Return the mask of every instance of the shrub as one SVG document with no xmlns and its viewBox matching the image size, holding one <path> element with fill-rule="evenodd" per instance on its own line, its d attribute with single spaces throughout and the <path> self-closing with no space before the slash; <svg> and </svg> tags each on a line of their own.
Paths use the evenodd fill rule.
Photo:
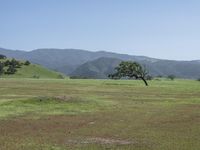
<svg viewBox="0 0 200 150">
<path fill-rule="evenodd" d="M 162 78 L 163 76 L 162 75 L 158 75 L 157 78 Z"/>
<path fill-rule="evenodd" d="M 63 79 L 66 78 L 62 75 L 60 74 L 56 77 L 59 79 Z"/>
<path fill-rule="evenodd" d="M 5 66 L 9 66 L 10 65 L 10 61 L 8 60 L 7 59 L 4 63 Z"/>
<path fill-rule="evenodd" d="M 154 78 L 150 75 L 147 75 L 146 78 L 146 80 L 152 80 Z"/>
<path fill-rule="evenodd" d="M 174 80 L 175 79 L 175 75 L 168 75 L 167 78 L 171 80 Z"/>
<path fill-rule="evenodd" d="M 17 66 L 18 62 L 13 58 L 10 62 L 10 65 L 14 67 Z"/>
<path fill-rule="evenodd" d="M 161 81 L 161 79 L 160 78 L 156 78 L 153 80 L 157 81 Z"/>
<path fill-rule="evenodd" d="M 90 79 L 88 77 L 80 76 L 70 76 L 70 79 Z"/>
<path fill-rule="evenodd" d="M 197 81 L 200 81 L 200 78 L 198 78 Z"/>
<path fill-rule="evenodd" d="M 0 62 L 0 74 L 1 76 L 4 72 L 4 68 L 3 70 L 4 67 L 4 64 Z"/>
<path fill-rule="evenodd" d="M 16 70 L 17 71 L 14 66 L 10 65 L 6 71 L 5 74 L 15 74 Z"/>
<path fill-rule="evenodd" d="M 38 75 L 33 75 L 32 78 L 39 79 L 41 77 Z"/>
<path fill-rule="evenodd" d="M 115 74 L 110 74 L 109 73 L 108 78 L 116 80 L 120 79 L 120 77 L 118 76 L 113 75 Z"/>
<path fill-rule="evenodd" d="M 0 59 L 5 59 L 8 58 L 4 55 L 0 54 Z"/>
<path fill-rule="evenodd" d="M 28 65 L 27 66 L 31 64 L 28 60 L 26 61 L 25 61 L 24 65 Z"/>
<path fill-rule="evenodd" d="M 13 66 L 15 68 L 21 68 L 21 66 L 22 64 L 18 61 L 13 58 L 10 62 L 9 66 L 10 65 Z"/>
</svg>

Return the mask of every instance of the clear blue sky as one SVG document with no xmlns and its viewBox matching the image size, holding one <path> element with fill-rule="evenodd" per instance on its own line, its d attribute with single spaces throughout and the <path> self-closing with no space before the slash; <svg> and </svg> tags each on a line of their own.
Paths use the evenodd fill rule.
<svg viewBox="0 0 200 150">
<path fill-rule="evenodd" d="M 0 47 L 15 49 L 30 50 L 38 48 L 77 48 L 95 51 L 99 50 L 103 50 L 136 55 L 144 55 L 158 58 L 162 58 L 182 60 L 200 59 L 200 0 L 0 0 Z"/>
</svg>

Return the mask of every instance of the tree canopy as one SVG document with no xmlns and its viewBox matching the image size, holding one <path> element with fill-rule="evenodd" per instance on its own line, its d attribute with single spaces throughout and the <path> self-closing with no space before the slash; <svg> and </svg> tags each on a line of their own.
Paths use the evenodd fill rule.
<svg viewBox="0 0 200 150">
<path fill-rule="evenodd" d="M 0 59 L 6 59 L 6 56 L 1 54 L 0 55 Z"/>
<path fill-rule="evenodd" d="M 30 65 L 30 62 L 28 61 L 24 62 L 24 63 L 17 60 L 13 58 L 14 59 L 9 60 L 9 59 L 1 61 L 0 62 L 0 75 L 5 74 L 10 74 L 8 75 L 13 74 L 15 74 L 17 72 L 17 68 L 21 68 L 22 65 Z"/>
<path fill-rule="evenodd" d="M 0 75 L 4 73 L 4 69 L 2 68 L 4 68 L 4 64 L 0 62 Z"/>
<path fill-rule="evenodd" d="M 171 80 L 174 80 L 176 76 L 174 75 L 168 75 L 167 78 Z"/>
<path fill-rule="evenodd" d="M 107 77 L 114 79 L 119 79 L 123 77 L 127 77 L 132 78 L 144 80 L 143 81 L 147 87 L 148 85 L 148 84 L 146 80 L 147 79 L 145 79 L 148 74 L 148 72 L 145 67 L 144 67 L 138 63 L 137 62 L 127 61 L 122 61 L 119 65 L 119 66 L 115 68 L 116 72 L 117 73 L 111 74 Z"/>
</svg>

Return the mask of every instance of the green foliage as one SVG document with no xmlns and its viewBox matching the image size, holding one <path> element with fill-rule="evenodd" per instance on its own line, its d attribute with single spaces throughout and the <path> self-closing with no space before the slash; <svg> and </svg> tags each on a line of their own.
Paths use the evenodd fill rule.
<svg viewBox="0 0 200 150">
<path fill-rule="evenodd" d="M 167 78 L 171 80 L 173 80 L 177 77 L 174 75 L 168 75 Z"/>
<path fill-rule="evenodd" d="M 149 75 L 147 75 L 146 78 L 146 80 L 153 80 L 153 76 Z"/>
<path fill-rule="evenodd" d="M 62 74 L 58 74 L 57 78 L 60 79 L 64 79 L 65 78 Z"/>
<path fill-rule="evenodd" d="M 70 79 L 88 79 L 88 77 L 82 76 L 70 76 Z"/>
<path fill-rule="evenodd" d="M 7 60 L 3 62 L 1 63 L 3 63 L 3 67 L 7 67 L 6 68 L 5 74 L 11 75 L 16 73 L 17 72 L 17 68 L 21 68 L 22 64 L 21 62 L 14 59 L 10 60 Z"/>
<path fill-rule="evenodd" d="M 0 62 L 0 74 L 1 76 L 4 72 L 4 64 Z"/>
<path fill-rule="evenodd" d="M 5 74 L 11 75 L 9 74 L 15 74 L 16 70 L 17 71 L 15 67 L 11 65 L 10 65 L 6 71 Z"/>
<path fill-rule="evenodd" d="M 20 68 L 22 64 L 18 61 L 13 58 L 10 62 L 10 64 L 9 65 L 14 67 L 15 68 Z"/>
<path fill-rule="evenodd" d="M 116 73 L 114 74 L 110 74 L 109 73 L 108 78 L 116 80 L 120 79 L 120 75 L 119 77 Z"/>
<path fill-rule="evenodd" d="M 6 60 L 4 63 L 5 66 L 9 66 L 10 64 L 10 60 Z"/>
<path fill-rule="evenodd" d="M 200 81 L 200 78 L 198 78 L 197 81 Z"/>
<path fill-rule="evenodd" d="M 0 54 L 0 59 L 5 59 L 8 58 L 4 55 Z"/>
<path fill-rule="evenodd" d="M 39 79 L 40 77 L 40 76 L 35 74 L 35 75 L 32 76 L 32 78 Z"/>
<path fill-rule="evenodd" d="M 27 66 L 31 64 L 28 60 L 26 61 L 25 61 L 24 65 L 28 65 Z"/>
<path fill-rule="evenodd" d="M 163 76 L 162 75 L 158 75 L 155 77 L 159 78 L 163 78 Z"/>
<path fill-rule="evenodd" d="M 147 70 L 138 63 L 137 62 L 127 61 L 122 61 L 116 69 L 117 72 L 113 74 L 109 74 L 111 75 L 107 76 L 113 79 L 115 78 L 130 77 L 128 78 L 142 79 L 147 87 L 148 85 L 148 84 L 145 79 L 148 74 Z"/>
</svg>

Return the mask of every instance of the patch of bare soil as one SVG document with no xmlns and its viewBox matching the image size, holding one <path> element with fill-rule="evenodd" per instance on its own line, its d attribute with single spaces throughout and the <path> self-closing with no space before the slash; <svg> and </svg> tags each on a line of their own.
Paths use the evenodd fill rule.
<svg viewBox="0 0 200 150">
<path fill-rule="evenodd" d="M 73 139 L 67 140 L 67 142 L 65 143 L 70 144 L 110 144 L 121 145 L 125 145 L 136 144 L 137 142 L 127 140 L 117 139 L 106 138 L 96 137 L 91 137 L 91 138 L 75 139 L 71 140 Z"/>
<path fill-rule="evenodd" d="M 59 96 L 54 96 L 50 97 L 46 96 L 40 96 L 35 98 L 36 100 L 43 101 L 49 101 L 54 100 L 58 102 L 82 102 L 82 99 L 79 97 L 67 95 L 57 95 Z"/>
<path fill-rule="evenodd" d="M 71 96 L 67 96 L 65 95 L 63 96 L 59 96 L 51 97 L 54 99 L 58 101 L 71 101 L 71 100 L 75 99 L 75 98 Z"/>
<path fill-rule="evenodd" d="M 45 142 L 47 139 L 56 143 L 64 143 L 64 139 L 69 136 L 75 131 L 83 127 L 88 126 L 88 122 L 94 121 L 93 120 L 93 119 L 89 117 L 79 116 L 64 116 L 59 115 L 61 116 L 51 116 L 43 118 L 36 120 L 32 119 L 28 119 L 18 118 L 10 120 L 0 120 L 0 139 L 12 138 L 13 139 L 25 139 L 29 137 L 33 139 L 40 139 L 42 138 Z"/>
</svg>

